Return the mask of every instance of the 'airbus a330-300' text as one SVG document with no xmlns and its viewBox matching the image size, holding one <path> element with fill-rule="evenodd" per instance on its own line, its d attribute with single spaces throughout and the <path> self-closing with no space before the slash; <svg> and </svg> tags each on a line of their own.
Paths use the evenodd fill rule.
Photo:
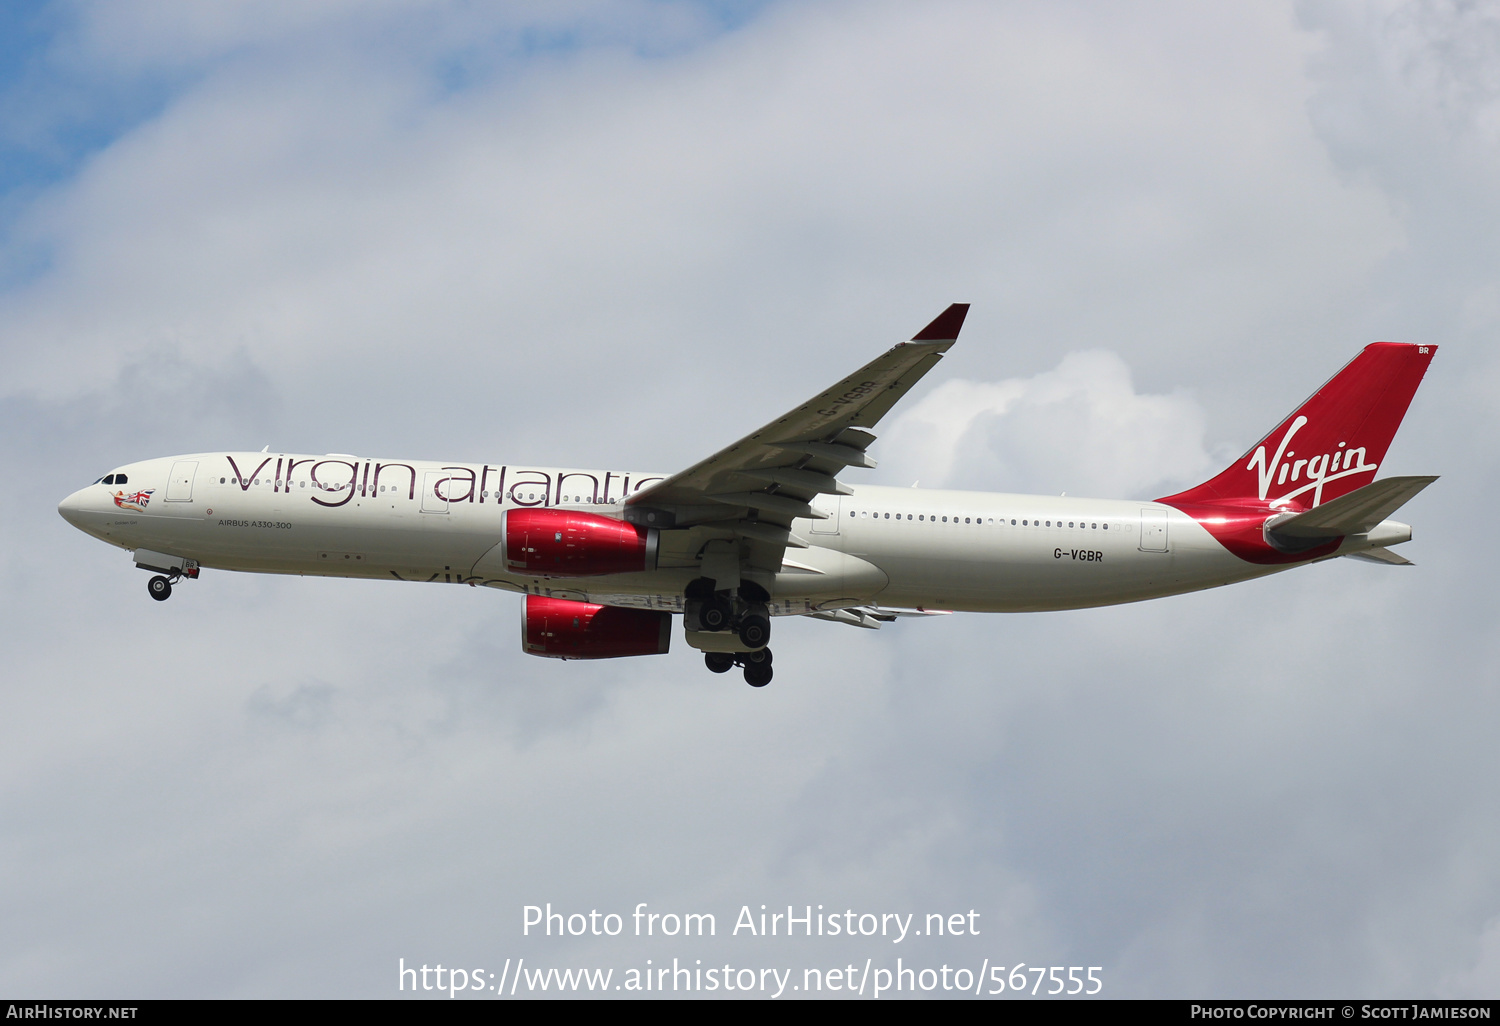
<svg viewBox="0 0 1500 1026">
<path fill-rule="evenodd" d="M 872 629 L 895 618 L 951 611 L 1040 611 L 1123 603 L 1223 585 L 1338 556 L 1405 565 L 1390 546 L 1411 539 L 1410 527 L 1387 519 L 1434 477 L 1374 477 L 1437 347 L 1397 343 L 1372 343 L 1243 457 L 1200 486 L 1147 502 L 850 485 L 850 468 L 871 468 L 872 429 L 955 342 L 968 308 L 955 303 L 918 333 L 803 405 L 678 474 L 259 452 L 206 453 L 124 465 L 61 501 L 59 513 L 77 528 L 131 552 L 157 600 L 202 568 L 483 585 L 523 593 L 522 647 L 537 656 L 586 659 L 666 653 L 679 614 L 687 641 L 716 673 L 741 666 L 750 685 L 771 680 L 771 617 L 801 615 Z"/>
</svg>

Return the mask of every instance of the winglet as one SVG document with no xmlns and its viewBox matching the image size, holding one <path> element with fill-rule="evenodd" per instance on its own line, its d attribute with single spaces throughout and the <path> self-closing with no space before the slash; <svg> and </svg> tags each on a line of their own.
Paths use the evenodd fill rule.
<svg viewBox="0 0 1500 1026">
<path fill-rule="evenodd" d="M 949 341 L 956 340 L 969 308 L 969 304 L 955 303 L 950 306 L 910 340 L 916 342 Z"/>
</svg>

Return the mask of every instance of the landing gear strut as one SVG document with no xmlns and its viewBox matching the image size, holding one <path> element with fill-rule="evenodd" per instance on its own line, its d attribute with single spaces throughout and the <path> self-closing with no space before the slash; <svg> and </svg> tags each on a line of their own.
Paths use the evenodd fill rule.
<svg viewBox="0 0 1500 1026">
<path fill-rule="evenodd" d="M 152 598 L 159 601 L 164 601 L 170 597 L 172 592 L 172 581 L 165 575 L 155 575 L 148 581 L 148 590 Z"/>
</svg>

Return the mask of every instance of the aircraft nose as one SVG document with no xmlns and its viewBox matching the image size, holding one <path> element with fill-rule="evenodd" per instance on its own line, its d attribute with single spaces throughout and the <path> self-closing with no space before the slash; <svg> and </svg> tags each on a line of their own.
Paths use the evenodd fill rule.
<svg viewBox="0 0 1500 1026">
<path fill-rule="evenodd" d="M 81 526 L 82 516 L 85 506 L 85 490 L 78 490 L 61 501 L 58 506 L 58 512 L 63 518 L 75 527 Z"/>
</svg>

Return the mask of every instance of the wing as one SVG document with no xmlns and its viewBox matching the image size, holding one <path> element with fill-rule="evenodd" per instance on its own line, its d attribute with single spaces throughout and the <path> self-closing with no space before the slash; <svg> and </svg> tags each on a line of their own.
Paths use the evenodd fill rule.
<svg viewBox="0 0 1500 1026">
<path fill-rule="evenodd" d="M 727 557 L 748 569 L 778 572 L 786 545 L 805 547 L 808 543 L 789 530 L 795 519 L 826 519 L 826 514 L 814 508 L 812 501 L 818 494 L 850 494 L 851 490 L 835 478 L 847 467 L 874 468 L 866 450 L 876 437 L 870 430 L 955 342 L 968 310 L 968 304 L 953 304 L 908 342 L 900 344 L 800 406 L 695 465 L 629 497 L 623 517 L 631 522 L 667 529 L 701 526 L 732 542 L 727 551 L 722 544 L 714 555 L 721 564 Z"/>
</svg>

